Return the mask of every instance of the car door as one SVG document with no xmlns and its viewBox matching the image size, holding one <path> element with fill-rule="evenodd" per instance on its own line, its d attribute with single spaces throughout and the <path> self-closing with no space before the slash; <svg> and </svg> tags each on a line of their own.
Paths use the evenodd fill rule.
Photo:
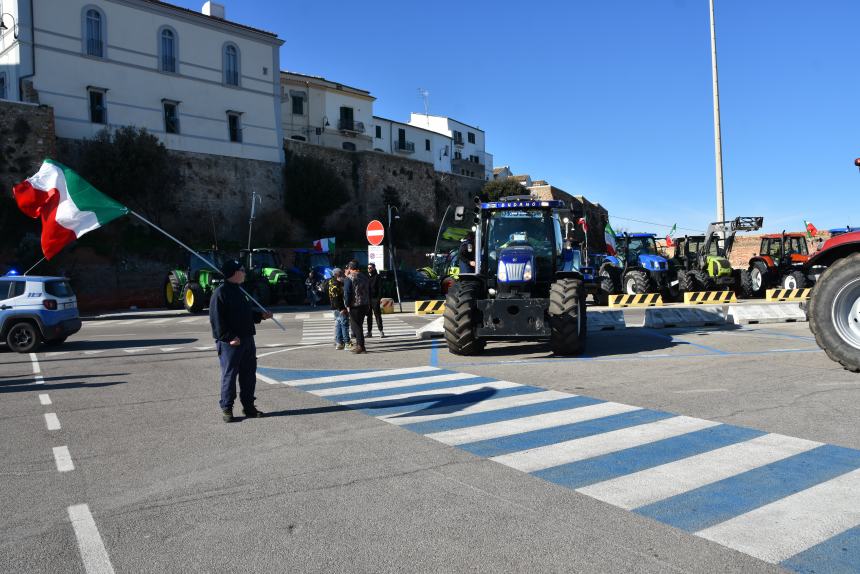
<svg viewBox="0 0 860 574">
<path fill-rule="evenodd" d="M 12 281 L 10 280 L 0 278 L 0 329 L 2 329 L 7 318 L 11 316 L 11 312 L 13 308 L 10 298 L 10 293 L 12 285 Z"/>
</svg>

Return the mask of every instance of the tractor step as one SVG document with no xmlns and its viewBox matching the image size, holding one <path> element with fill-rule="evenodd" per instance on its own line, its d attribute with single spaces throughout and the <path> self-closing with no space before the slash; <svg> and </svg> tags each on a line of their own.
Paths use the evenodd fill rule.
<svg viewBox="0 0 860 574">
<path fill-rule="evenodd" d="M 662 297 L 659 293 L 646 293 L 648 294 L 625 295 L 613 295 L 609 296 L 609 307 L 644 307 L 663 306 L 664 303 Z"/>
<path fill-rule="evenodd" d="M 684 304 L 695 304 L 697 305 L 710 304 L 738 303 L 735 294 L 733 291 L 709 291 L 705 292 L 684 292 Z"/>
</svg>

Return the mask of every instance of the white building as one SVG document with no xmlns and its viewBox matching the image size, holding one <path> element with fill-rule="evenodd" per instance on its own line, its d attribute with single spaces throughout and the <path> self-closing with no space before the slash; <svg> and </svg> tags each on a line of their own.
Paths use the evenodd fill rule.
<svg viewBox="0 0 860 574">
<path fill-rule="evenodd" d="M 371 128 L 373 116 L 373 103 L 375 99 L 368 91 L 348 86 L 318 77 L 282 71 L 280 75 L 283 137 L 290 139 L 352 151 L 370 150 L 372 146 Z"/>
<path fill-rule="evenodd" d="M 435 171 L 451 173 L 451 159 L 453 147 L 451 138 L 435 132 L 390 119 L 374 116 L 373 121 L 373 147 L 375 151 L 404 156 L 408 158 L 433 164 Z"/>
<path fill-rule="evenodd" d="M 226 20 L 223 6 L 207 1 L 200 13 L 155 0 L 2 0 L 2 11 L 11 14 L 2 20 L 7 27 L 0 40 L 0 76 L 8 99 L 48 104 L 54 108 L 57 137 L 78 139 L 93 137 L 100 129 L 131 125 L 144 128 L 159 137 L 169 149 L 277 162 L 282 160 L 281 107 L 279 76 L 279 48 L 283 43 L 276 35 Z"/>
<path fill-rule="evenodd" d="M 408 124 L 444 135 L 451 138 L 453 146 L 450 171 L 455 174 L 484 179 L 488 179 L 492 171 L 492 155 L 485 152 L 485 135 L 483 130 L 458 121 L 449 117 L 412 113 Z"/>
</svg>

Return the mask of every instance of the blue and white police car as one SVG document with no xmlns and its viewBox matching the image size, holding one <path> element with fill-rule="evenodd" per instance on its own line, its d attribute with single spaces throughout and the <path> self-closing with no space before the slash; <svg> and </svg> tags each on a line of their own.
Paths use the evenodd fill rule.
<svg viewBox="0 0 860 574">
<path fill-rule="evenodd" d="M 47 276 L 19 276 L 13 273 L 0 276 L 0 341 L 5 342 L 10 350 L 22 353 L 34 352 L 43 344 L 51 346 L 61 344 L 69 336 L 79 331 L 82 325 L 77 306 L 77 300 L 67 278 Z"/>
</svg>

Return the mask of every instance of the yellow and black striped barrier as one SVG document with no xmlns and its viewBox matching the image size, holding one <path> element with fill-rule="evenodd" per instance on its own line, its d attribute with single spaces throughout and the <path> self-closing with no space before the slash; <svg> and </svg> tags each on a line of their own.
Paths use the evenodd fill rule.
<svg viewBox="0 0 860 574">
<path fill-rule="evenodd" d="M 707 292 L 684 292 L 684 304 L 698 304 L 696 305 L 709 304 L 738 303 L 734 291 L 709 291 Z"/>
<path fill-rule="evenodd" d="M 771 302 L 779 302 L 802 301 L 808 300 L 811 296 L 812 288 L 805 288 L 801 289 L 768 289 L 766 292 L 766 301 Z"/>
<path fill-rule="evenodd" d="M 439 315 L 444 313 L 445 307 L 445 300 L 432 300 L 428 301 L 415 301 L 415 315 L 425 315 L 429 314 L 434 315 Z"/>
<path fill-rule="evenodd" d="M 642 307 L 663 306 L 662 296 L 658 293 L 649 293 L 647 294 L 623 295 L 613 295 L 609 296 L 609 307 Z"/>
</svg>

